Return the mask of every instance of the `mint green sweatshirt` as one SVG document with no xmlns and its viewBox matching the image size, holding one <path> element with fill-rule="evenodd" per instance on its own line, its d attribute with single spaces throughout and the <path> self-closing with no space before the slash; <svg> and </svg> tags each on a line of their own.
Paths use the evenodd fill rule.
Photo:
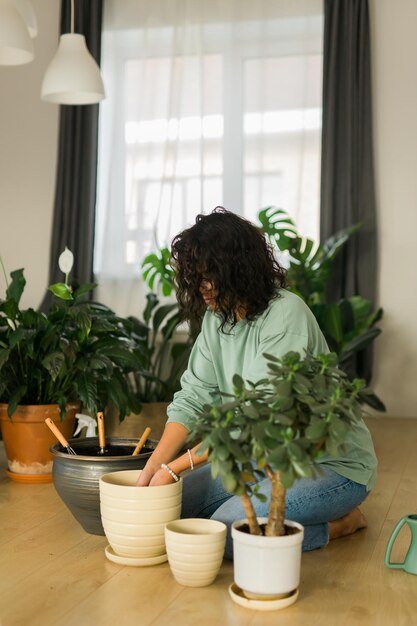
<svg viewBox="0 0 417 626">
<path fill-rule="evenodd" d="M 280 290 L 279 296 L 271 301 L 267 309 L 253 321 L 242 320 L 226 333 L 219 330 L 221 319 L 216 313 L 208 309 L 204 317 L 201 331 L 193 347 L 187 369 L 181 379 L 181 390 L 177 392 L 168 408 L 168 422 L 180 423 L 190 430 L 193 422 L 205 404 L 218 404 L 227 400 L 222 398 L 220 392 L 233 393 L 232 377 L 236 372 L 245 380 L 256 381 L 266 377 L 268 370 L 263 353 L 269 353 L 279 357 L 291 350 L 304 354 L 306 349 L 315 354 L 328 352 L 327 344 L 313 315 L 301 298 L 286 290 Z M 344 454 L 338 458 L 324 457 L 319 462 L 339 474 L 366 486 L 369 491 L 375 483 L 377 462 L 370 434 L 362 419 L 348 434 Z"/>
</svg>

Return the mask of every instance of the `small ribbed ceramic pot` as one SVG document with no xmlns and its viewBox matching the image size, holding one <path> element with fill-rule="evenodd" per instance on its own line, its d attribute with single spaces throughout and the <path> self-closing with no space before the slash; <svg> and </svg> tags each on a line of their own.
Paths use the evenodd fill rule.
<svg viewBox="0 0 417 626">
<path fill-rule="evenodd" d="M 54 485 L 58 494 L 85 531 L 91 534 L 105 535 L 101 519 L 100 510 L 99 479 L 105 474 L 128 469 L 142 469 L 156 445 L 156 441 L 148 440 L 141 453 L 135 457 L 131 455 L 137 443 L 137 439 L 119 438 L 108 437 L 106 441 L 106 455 L 100 456 L 98 438 L 71 439 L 69 443 L 77 455 L 69 455 L 60 444 L 53 445 L 50 450 L 54 459 L 52 471 Z"/>
<path fill-rule="evenodd" d="M 120 557 L 124 557 L 126 564 L 139 565 L 147 565 L 157 562 L 153 559 L 166 560 L 166 554 L 164 530 L 167 523 L 180 517 L 181 510 L 182 480 L 168 485 L 141 487 L 136 486 L 140 471 L 130 470 L 103 475 L 100 479 L 100 501 L 102 521 L 106 536 L 114 553 Z"/>
<path fill-rule="evenodd" d="M 169 564 L 173 575 L 177 582 L 185 586 L 198 587 L 207 586 L 214 582 L 222 563 L 226 538 L 226 525 L 220 521 L 198 518 L 178 520 L 168 523 L 165 529 L 166 546 Z"/>
</svg>

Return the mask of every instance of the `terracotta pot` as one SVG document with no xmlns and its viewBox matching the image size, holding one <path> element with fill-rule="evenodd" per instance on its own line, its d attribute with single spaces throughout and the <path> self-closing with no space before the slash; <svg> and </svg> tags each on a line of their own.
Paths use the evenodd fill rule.
<svg viewBox="0 0 417 626">
<path fill-rule="evenodd" d="M 81 406 L 77 403 L 67 404 L 67 411 L 64 421 L 60 420 L 60 410 L 58 404 L 44 405 L 19 405 L 10 419 L 7 413 L 8 404 L 0 404 L 0 421 L 9 470 L 7 473 L 9 477 L 19 482 L 52 482 L 52 471 L 53 457 L 49 450 L 56 440 L 53 434 L 44 422 L 47 417 L 51 418 L 67 440 L 71 437 L 75 427 L 75 415 Z"/>
<path fill-rule="evenodd" d="M 124 437 L 139 437 L 148 425 L 152 430 L 151 437 L 158 440 L 160 439 L 167 420 L 167 414 L 166 412 L 169 402 L 156 402 L 152 403 L 143 403 L 141 412 L 138 414 L 129 414 L 121 423 L 119 420 L 119 414 L 114 405 L 110 404 L 106 413 L 105 424 L 106 422 L 106 432 L 109 436 Z"/>
</svg>

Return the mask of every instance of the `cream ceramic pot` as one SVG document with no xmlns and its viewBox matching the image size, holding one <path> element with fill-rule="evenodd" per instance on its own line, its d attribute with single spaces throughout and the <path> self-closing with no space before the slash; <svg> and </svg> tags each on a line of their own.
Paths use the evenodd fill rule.
<svg viewBox="0 0 417 626">
<path fill-rule="evenodd" d="M 223 559 L 226 536 L 226 525 L 220 521 L 196 518 L 178 520 L 168 523 L 165 528 L 165 534 L 166 546 L 169 564 L 174 577 L 178 583 L 186 586 L 197 587 L 210 585 L 215 579 L 218 573 Z"/>
<path fill-rule="evenodd" d="M 166 553 L 164 532 L 166 523 L 180 517 L 181 509 L 182 481 L 167 485 L 151 487 L 139 487 L 135 485 L 141 470 L 128 470 L 106 474 L 101 477 L 99 486 L 101 518 L 105 534 L 114 553 L 120 557 L 125 557 L 129 565 L 128 559 L 137 559 L 131 564 L 138 565 L 152 564 L 149 559 L 163 557 Z"/>
</svg>

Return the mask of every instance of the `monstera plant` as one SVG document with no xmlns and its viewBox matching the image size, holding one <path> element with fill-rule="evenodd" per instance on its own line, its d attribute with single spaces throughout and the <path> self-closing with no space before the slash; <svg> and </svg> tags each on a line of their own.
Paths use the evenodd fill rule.
<svg viewBox="0 0 417 626">
<path fill-rule="evenodd" d="M 371 302 L 359 295 L 343 298 L 336 302 L 329 301 L 327 294 L 327 286 L 332 273 L 334 260 L 352 235 L 360 229 L 360 223 L 334 234 L 321 244 L 300 235 L 293 220 L 284 210 L 271 206 L 258 211 L 258 219 L 262 230 L 279 252 L 286 255 L 288 266 L 287 274 L 288 288 L 304 300 L 315 316 L 331 351 L 336 352 L 341 367 L 348 371 L 351 378 L 356 375 L 351 365 L 353 357 L 368 347 L 382 331 L 377 325 L 383 314 L 382 308 L 374 309 Z M 159 252 L 148 255 L 143 262 L 143 275 L 150 289 L 162 292 L 162 296 L 170 296 L 175 288 L 174 272 L 170 265 L 170 257 L 168 248 L 161 248 Z M 378 410 L 384 410 L 384 404 L 374 393 L 373 397 L 374 407 Z"/>
<path fill-rule="evenodd" d="M 329 302 L 327 294 L 327 285 L 332 272 L 334 260 L 351 236 L 361 228 L 360 223 L 335 234 L 322 243 L 316 243 L 312 240 L 299 234 L 294 222 L 286 212 L 275 207 L 269 207 L 259 211 L 258 218 L 264 232 L 280 252 L 286 254 L 289 265 L 287 275 L 289 289 L 301 297 L 309 307 L 315 316 L 331 350 L 337 353 L 341 367 L 347 368 L 352 356 L 368 347 L 382 331 L 376 326 L 383 314 L 382 307 L 374 310 L 371 302 L 359 295 L 343 298 L 336 302 Z M 382 409 L 384 405 L 379 401 L 377 408 Z"/>
</svg>

